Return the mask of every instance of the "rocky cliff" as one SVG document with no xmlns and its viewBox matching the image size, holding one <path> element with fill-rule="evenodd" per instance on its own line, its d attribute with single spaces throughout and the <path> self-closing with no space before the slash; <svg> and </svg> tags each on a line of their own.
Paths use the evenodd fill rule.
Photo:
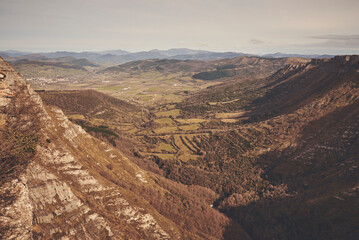
<svg viewBox="0 0 359 240">
<path fill-rule="evenodd" d="M 43 105 L 40 97 L 29 87 L 21 76 L 7 63 L 0 59 L 0 72 L 7 76 L 0 83 L 0 154 L 1 163 L 0 182 L 0 235 L 2 239 L 185 239 L 219 239 L 223 229 L 228 222 L 227 218 L 213 209 L 204 201 L 197 200 L 198 197 L 190 203 L 194 209 L 197 207 L 202 209 L 197 218 L 207 218 L 215 216 L 215 220 L 203 229 L 195 224 L 192 230 L 185 227 L 184 223 L 174 223 L 171 210 L 163 210 L 160 204 L 176 203 L 185 194 L 192 196 L 186 187 L 174 185 L 159 177 L 144 171 L 131 162 L 118 150 L 90 136 L 80 127 L 70 122 L 60 109 Z M 173 208 L 185 213 L 189 208 L 184 205 Z M 181 193 L 176 193 L 177 189 L 181 189 Z"/>
</svg>

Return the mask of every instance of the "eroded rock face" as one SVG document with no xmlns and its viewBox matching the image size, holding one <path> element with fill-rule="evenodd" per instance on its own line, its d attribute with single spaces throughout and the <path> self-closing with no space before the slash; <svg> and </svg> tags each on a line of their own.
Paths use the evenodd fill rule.
<svg viewBox="0 0 359 240">
<path fill-rule="evenodd" d="M 0 196 L 7 197 L 16 196 L 16 199 L 12 199 L 11 204 L 7 205 L 0 209 L 0 229 L 2 232 L 1 236 L 5 239 L 32 239 L 32 224 L 33 212 L 32 205 L 29 198 L 29 189 L 27 185 L 27 180 L 24 174 L 21 179 L 15 179 L 2 185 L 0 189 Z"/>
<path fill-rule="evenodd" d="M 20 138 L 21 136 L 12 135 L 12 129 L 8 128 L 11 124 L 7 123 L 12 119 L 20 120 L 20 118 L 25 118 L 28 116 L 10 116 L 8 112 L 10 108 L 9 106 L 13 99 L 15 89 L 19 89 L 24 87 L 25 83 L 17 73 L 13 70 L 11 66 L 0 58 L 1 73 L 8 76 L 0 80 L 0 158 L 1 162 L 0 185 L 0 237 L 3 239 L 32 239 L 32 226 L 33 212 L 32 205 L 29 198 L 29 189 L 27 183 L 27 176 L 24 168 L 22 168 L 16 163 L 17 159 L 15 154 L 12 153 L 17 145 L 9 141 L 10 139 L 5 139 L 4 136 L 16 137 Z M 18 128 L 25 128 L 26 126 L 19 124 Z M 26 161 L 21 163 L 25 165 Z M 17 84 L 14 83 L 19 80 Z"/>
<path fill-rule="evenodd" d="M 0 71 L 6 73 L 6 79 L 1 83 L 0 102 L 1 112 L 0 116 L 2 149 L 1 159 L 4 167 L 8 169 L 1 172 L 0 200 L 0 236 L 4 239 L 180 239 L 181 235 L 174 223 L 168 221 L 139 196 L 137 196 L 126 189 L 127 184 L 134 186 L 153 183 L 143 171 L 129 161 L 122 153 L 91 137 L 80 127 L 71 123 L 59 108 L 51 107 L 45 108 L 39 96 L 29 87 L 18 73 L 7 63 L 0 60 Z M 28 149 L 27 143 L 20 141 L 27 141 L 34 140 L 33 148 Z M 5 143 L 9 139 L 13 139 L 12 146 L 7 147 Z M 14 114 L 14 109 L 28 109 Z M 110 171 L 105 164 L 110 164 L 114 166 Z M 25 136 L 30 130 L 34 130 L 31 136 Z M 14 146 L 20 149 L 16 152 L 11 152 Z"/>
</svg>

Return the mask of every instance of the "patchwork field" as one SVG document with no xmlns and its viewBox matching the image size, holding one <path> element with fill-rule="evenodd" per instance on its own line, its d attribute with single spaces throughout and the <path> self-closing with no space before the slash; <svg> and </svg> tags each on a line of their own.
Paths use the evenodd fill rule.
<svg viewBox="0 0 359 240">
<path fill-rule="evenodd" d="M 65 82 L 57 81 L 38 82 L 37 86 L 45 102 L 57 105 L 62 108 L 72 121 L 78 123 L 87 131 L 99 138 L 119 147 L 126 146 L 131 156 L 135 155 L 140 158 L 134 161 L 153 161 L 160 167 L 164 160 L 167 166 L 186 164 L 204 165 L 211 164 L 211 160 L 205 159 L 207 149 L 214 149 L 218 147 L 207 143 L 214 141 L 213 135 L 235 131 L 247 117 L 245 108 L 256 99 L 264 95 L 264 90 L 259 89 L 263 81 L 257 78 L 255 71 L 240 75 L 236 75 L 234 79 L 221 77 L 209 80 L 193 77 L 197 73 L 207 71 L 211 72 L 220 69 L 222 65 L 227 66 L 229 61 L 241 69 L 243 62 L 242 58 L 228 60 L 207 62 L 194 62 L 171 60 L 154 60 L 138 61 L 104 69 L 99 66 L 95 67 L 72 67 L 69 71 L 82 71 L 81 75 L 77 73 L 76 78 L 68 78 Z M 265 64 L 270 64 L 269 68 L 260 74 L 270 74 L 288 61 L 286 60 L 260 60 Z M 256 59 L 249 58 L 247 64 L 256 66 Z M 61 73 L 55 68 L 52 76 L 61 77 Z M 70 91 L 69 89 L 85 89 L 94 90 L 80 91 Z M 241 135 L 245 144 L 250 140 Z M 25 71 L 25 75 L 33 73 Z M 53 92 L 48 89 L 58 90 Z M 214 155 L 218 150 L 213 150 Z M 76 105 L 77 109 L 72 108 Z"/>
<path fill-rule="evenodd" d="M 260 66 L 260 75 L 256 74 L 259 72 L 258 58 L 252 57 L 248 58 L 239 58 L 210 61 L 155 60 L 150 60 L 136 61 L 112 67 L 100 66 L 87 61 L 70 58 L 64 58 L 33 61 L 21 61 L 13 62 L 16 68 L 32 85 L 35 89 L 50 90 L 70 90 L 93 89 L 117 98 L 132 102 L 138 103 L 144 106 L 152 106 L 162 104 L 179 103 L 189 96 L 193 93 L 221 84 L 239 76 L 243 80 L 250 78 L 260 78 L 271 74 L 281 67 L 288 63 L 289 60 L 283 59 L 261 59 L 263 66 L 268 66 L 264 69 Z M 229 65 L 236 68 L 241 74 L 233 75 L 229 74 L 229 76 L 210 79 L 194 77 L 199 73 L 206 74 L 215 72 L 219 69 L 221 71 Z M 230 99 L 225 101 L 221 98 L 208 100 L 208 104 L 212 106 L 233 104 L 243 100 L 238 98 Z M 246 69 L 249 65 L 253 71 L 243 71 L 240 69 Z"/>
</svg>

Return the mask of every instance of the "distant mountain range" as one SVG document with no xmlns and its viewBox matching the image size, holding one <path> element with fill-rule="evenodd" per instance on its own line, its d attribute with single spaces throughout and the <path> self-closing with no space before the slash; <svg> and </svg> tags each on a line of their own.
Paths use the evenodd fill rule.
<svg viewBox="0 0 359 240">
<path fill-rule="evenodd" d="M 167 59 L 190 60 L 200 60 L 204 61 L 215 60 L 245 56 L 258 56 L 258 55 L 236 52 L 215 52 L 200 50 L 196 50 L 184 48 L 174 48 L 167 50 L 161 50 L 155 49 L 148 51 L 144 51 L 132 53 L 120 49 L 95 52 L 69 52 L 65 51 L 47 52 L 36 53 L 16 51 L 17 50 L 0 51 L 0 56 L 9 61 L 14 61 L 26 59 L 29 60 L 42 60 L 66 57 L 72 57 L 78 59 L 86 59 L 97 64 L 112 65 L 120 64 L 138 60 L 157 59 Z M 293 54 L 276 53 L 263 55 L 260 57 L 273 58 L 296 57 L 313 58 L 327 58 L 334 57 L 331 55 L 307 55 Z"/>
<path fill-rule="evenodd" d="M 335 56 L 333 55 L 322 55 L 314 54 L 310 55 L 292 54 L 288 54 L 277 52 L 278 53 L 262 55 L 262 57 L 271 58 L 277 58 L 294 57 L 311 58 L 331 58 Z"/>
</svg>

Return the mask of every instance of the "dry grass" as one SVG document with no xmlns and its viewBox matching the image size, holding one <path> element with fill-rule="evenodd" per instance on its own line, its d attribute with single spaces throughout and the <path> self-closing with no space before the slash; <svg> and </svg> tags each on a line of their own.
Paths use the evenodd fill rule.
<svg viewBox="0 0 359 240">
<path fill-rule="evenodd" d="M 153 152 L 164 152 L 162 151 L 167 152 L 174 153 L 175 151 L 175 150 L 172 145 L 165 143 L 161 142 L 160 144 L 156 146 L 157 147 L 153 149 Z"/>
<path fill-rule="evenodd" d="M 161 119 L 156 119 L 155 122 L 162 125 L 167 125 L 172 126 L 176 123 L 170 118 L 159 118 Z"/>
<path fill-rule="evenodd" d="M 164 127 L 155 129 L 156 134 L 172 133 L 178 132 L 178 127 L 176 126 L 172 126 L 174 127 Z"/>
<path fill-rule="evenodd" d="M 78 114 L 70 114 L 69 116 L 68 114 L 68 118 L 75 119 L 79 119 L 84 120 L 85 119 L 84 115 Z"/>
<path fill-rule="evenodd" d="M 238 118 L 242 116 L 247 112 L 243 111 L 239 111 L 237 112 L 221 113 L 217 113 L 216 112 L 215 117 L 219 119 L 223 119 Z"/>
<path fill-rule="evenodd" d="M 172 116 L 173 117 L 177 117 L 181 114 L 181 110 L 179 109 L 171 109 L 173 110 L 158 112 L 156 114 L 155 113 L 156 117 L 163 118 Z"/>
<path fill-rule="evenodd" d="M 221 119 L 221 122 L 226 123 L 235 123 L 239 121 L 238 119 Z"/>
<path fill-rule="evenodd" d="M 167 160 L 171 160 L 175 159 L 175 154 L 156 154 L 158 153 L 154 154 L 153 155 L 157 156 L 162 159 Z"/>
<path fill-rule="evenodd" d="M 190 160 L 198 159 L 200 157 L 196 155 L 186 154 L 182 154 L 184 155 L 181 155 L 177 158 L 183 162 L 186 162 Z"/>
<path fill-rule="evenodd" d="M 193 131 L 198 129 L 202 126 L 199 124 L 189 124 L 191 125 L 187 125 L 179 126 L 180 129 L 184 131 Z"/>
<path fill-rule="evenodd" d="M 193 118 L 191 119 L 176 119 L 177 122 L 185 124 L 201 123 L 209 121 L 207 119 Z"/>
</svg>

